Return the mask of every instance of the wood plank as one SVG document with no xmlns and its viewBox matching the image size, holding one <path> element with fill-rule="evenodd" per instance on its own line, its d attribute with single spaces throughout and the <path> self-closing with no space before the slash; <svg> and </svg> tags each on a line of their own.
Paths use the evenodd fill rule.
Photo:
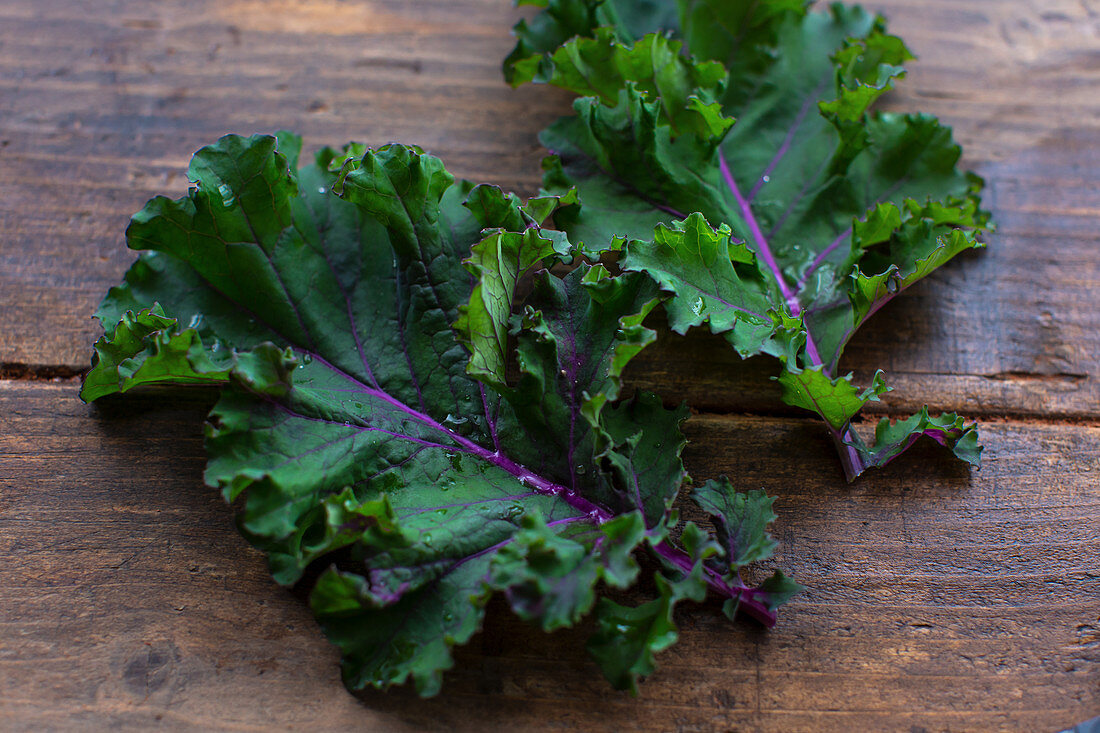
<svg viewBox="0 0 1100 733">
<path fill-rule="evenodd" d="M 78 368 L 85 366 L 98 328 L 87 316 L 133 258 L 121 245 L 126 218 L 154 193 L 177 195 L 186 189 L 185 162 L 194 149 L 224 133 L 291 128 L 303 132 L 310 147 L 356 139 L 374 143 L 400 140 L 419 143 L 443 157 L 456 172 L 530 193 L 538 186 L 538 129 L 569 108 L 567 95 L 548 89 L 509 90 L 500 80 L 498 64 L 510 45 L 507 29 L 519 14 L 504 0 L 411 0 L 395 4 L 325 0 L 226 0 L 199 5 L 175 0 L 153 4 L 124 0 L 92 13 L 74 14 L 65 0 L 10 0 L 0 11 L 0 257 L 0 364 Z M 1095 228 L 1100 180 L 1100 66 L 1096 62 L 1097 11 L 1088 4 L 1070 0 L 982 2 L 879 0 L 873 3 L 921 57 L 888 107 L 937 113 L 954 126 L 972 165 L 990 180 L 990 201 L 1001 227 L 987 252 L 964 257 L 881 312 L 850 347 L 845 363 L 864 383 L 875 369 L 885 368 L 897 390 L 881 407 L 890 413 L 909 411 L 924 403 L 974 416 L 1044 414 L 1096 420 L 1100 404 L 1100 325 L 1094 299 L 1100 280 Z M 648 353 L 636 372 L 670 399 L 686 398 L 708 410 L 775 410 L 774 394 L 758 394 L 769 367 L 750 365 L 743 374 L 725 348 L 714 340 L 694 337 Z"/>
<path fill-rule="evenodd" d="M 318 0 L 270 3 L 238 2 L 120 2 L 94 13 L 75 13 L 66 0 L 13 0 L 0 9 L 0 232 L 0 363 L 85 366 L 99 328 L 89 318 L 108 287 L 117 282 L 133 258 L 121 238 L 128 218 L 153 194 L 180 195 L 187 189 L 186 164 L 193 151 L 225 134 L 292 129 L 305 135 L 309 149 L 356 140 L 377 144 L 398 141 L 418 144 L 442 157 L 455 173 L 530 192 L 537 188 L 542 152 L 536 133 L 568 107 L 568 96 L 543 89 L 510 90 L 500 76 L 500 63 L 512 44 L 507 29 L 519 17 L 506 0 L 420 0 L 395 4 Z"/>
<path fill-rule="evenodd" d="M 321 637 L 301 597 L 274 586 L 259 555 L 235 533 L 229 510 L 202 482 L 201 420 L 213 393 L 147 394 L 84 406 L 73 382 L 0 381 L 0 649 L 0 716 L 7 730 L 197 728 L 240 729 L 532 730 L 553 727 L 576 730 L 1060 730 L 1097 713 L 1100 701 L 1100 539 L 1095 530 L 1100 501 L 1100 427 L 1002 422 L 986 426 L 986 467 L 973 474 L 930 445 L 849 487 L 836 466 L 832 447 L 813 420 L 699 415 L 688 421 L 688 468 L 698 481 L 728 473 L 738 485 L 777 494 L 779 563 L 810 587 L 769 631 L 725 621 L 713 605 L 693 606 L 678 614 L 683 636 L 635 699 L 610 691 L 582 651 L 589 626 L 546 636 L 493 605 L 484 631 L 460 651 L 439 698 L 421 702 L 407 689 L 348 696 L 338 682 L 337 656 Z"/>
</svg>

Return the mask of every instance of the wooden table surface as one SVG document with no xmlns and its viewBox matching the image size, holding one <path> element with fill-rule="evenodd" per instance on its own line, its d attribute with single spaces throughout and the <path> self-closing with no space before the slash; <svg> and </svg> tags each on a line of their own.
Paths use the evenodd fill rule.
<svg viewBox="0 0 1100 733">
<path fill-rule="evenodd" d="M 770 631 L 725 621 L 714 606 L 693 606 L 678 614 L 682 637 L 635 699 L 611 691 L 582 653 L 589 627 L 544 636 L 492 605 L 485 630 L 461 651 L 439 697 L 422 702 L 408 689 L 352 697 L 339 682 L 336 654 L 321 635 L 301 597 L 272 583 L 261 556 L 236 534 L 230 509 L 202 483 L 201 423 L 212 393 L 148 394 L 85 407 L 76 396 L 98 327 L 88 316 L 133 258 L 121 239 L 128 218 L 152 194 L 182 194 L 189 154 L 224 133 L 296 129 L 311 147 L 348 141 L 417 143 L 443 158 L 456 173 L 532 194 L 539 181 L 537 130 L 568 109 L 567 95 L 543 88 L 507 89 L 498 72 L 518 12 L 505 0 L 1 0 L 0 11 L 0 730 L 102 729 L 349 730 L 751 730 L 1058 731 L 1100 713 L 1100 70 L 1100 4 L 1095 0 L 871 0 L 921 57 L 888 107 L 933 112 L 955 127 L 969 164 L 989 180 L 988 201 L 1000 226 L 987 251 L 965 255 L 877 315 L 848 351 L 847 364 L 863 380 L 881 366 L 897 388 L 876 410 L 899 416 L 925 402 L 981 421 L 986 465 L 976 473 L 929 445 L 847 486 L 821 425 L 777 403 L 768 364 L 742 363 L 711 337 L 665 338 L 633 368 L 632 382 L 694 405 L 686 463 L 697 480 L 727 473 L 740 485 L 778 495 L 780 563 L 808 586 Z"/>
</svg>

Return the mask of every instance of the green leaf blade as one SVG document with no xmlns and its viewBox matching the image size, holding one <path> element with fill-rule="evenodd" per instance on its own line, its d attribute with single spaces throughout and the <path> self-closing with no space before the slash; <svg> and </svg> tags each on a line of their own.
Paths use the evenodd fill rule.
<svg viewBox="0 0 1100 733">
<path fill-rule="evenodd" d="M 554 155 L 544 167 L 547 190 L 575 187 L 579 202 L 555 220 L 570 236 L 616 249 L 627 239 L 628 266 L 655 272 L 671 297 L 666 307 L 674 331 L 707 324 L 716 332 L 725 333 L 742 357 L 764 352 L 785 359 L 788 371 L 780 377 L 788 402 L 822 413 L 841 446 L 853 439 L 846 426 L 863 402 L 853 384 L 840 385 L 838 367 L 845 346 L 858 328 L 893 297 L 963 251 L 982 246 L 979 235 L 989 228 L 989 215 L 980 209 L 981 180 L 958 168 L 961 152 L 949 129 L 929 115 L 876 112 L 872 105 L 904 76 L 911 53 L 900 39 L 887 33 L 884 20 L 860 8 L 833 4 L 822 12 L 808 12 L 806 2 L 678 2 L 678 19 L 665 26 L 689 58 L 723 62 L 730 74 L 721 91 L 685 74 L 669 91 L 649 82 L 666 67 L 659 57 L 626 73 L 615 63 L 644 45 L 625 29 L 629 12 L 605 18 L 606 29 L 591 27 L 557 50 L 543 48 L 545 67 L 562 78 L 582 68 L 596 82 L 562 84 L 580 94 L 596 94 L 575 102 L 576 116 L 557 121 L 541 138 Z M 762 284 L 742 276 L 744 268 L 700 255 L 691 237 L 672 242 L 665 232 L 698 214 L 757 257 Z M 722 118 L 737 118 L 728 131 L 679 130 L 672 112 L 692 97 L 718 100 Z M 727 314 L 753 300 L 759 327 L 738 326 Z M 854 478 L 866 468 L 854 452 L 840 448 L 847 475 Z M 696 266 L 685 272 L 684 258 L 696 259 Z M 823 396 L 829 405 L 812 405 L 813 396 Z"/>
<path fill-rule="evenodd" d="M 555 261 L 580 257 L 586 251 L 538 225 L 554 211 L 576 205 L 571 193 L 522 202 L 497 190 L 454 180 L 439 161 L 412 147 L 326 149 L 298 169 L 301 140 L 283 133 L 279 137 L 225 138 L 199 153 L 191 170 L 197 185 L 181 200 L 155 199 L 134 219 L 129 244 L 146 250 L 99 311 L 107 332 L 86 388 L 89 399 L 147 382 L 189 384 L 201 379 L 226 385 L 206 425 L 207 483 L 241 506 L 240 531 L 267 555 L 276 580 L 287 585 L 318 576 L 310 601 L 327 634 L 343 650 L 345 679 L 352 688 L 414 682 L 422 695 L 436 693 L 455 644 L 465 643 L 480 625 L 488 595 L 503 592 L 519 615 L 550 629 L 572 624 L 590 611 L 602 584 L 626 588 L 638 575 L 633 553 L 644 545 L 687 563 L 684 553 L 666 542 L 673 502 L 685 477 L 680 456 L 685 409 L 667 410 L 650 394 L 619 403 L 623 369 L 656 335 L 642 323 L 661 298 L 657 284 L 640 272 L 613 278 L 603 266 L 584 264 L 562 278 L 545 270 Z M 518 282 L 533 271 L 533 288 L 520 305 Z M 519 383 L 508 382 L 511 360 L 518 366 Z"/>
</svg>

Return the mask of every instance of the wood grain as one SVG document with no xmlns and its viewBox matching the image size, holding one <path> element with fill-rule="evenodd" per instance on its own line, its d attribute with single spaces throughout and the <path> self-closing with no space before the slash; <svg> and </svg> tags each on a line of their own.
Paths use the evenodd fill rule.
<svg viewBox="0 0 1100 733">
<path fill-rule="evenodd" d="M 260 557 L 236 534 L 230 510 L 202 484 L 201 420 L 213 396 L 156 393 L 84 407 L 71 376 L 86 365 L 98 328 L 88 315 L 133 259 L 121 239 L 128 217 L 154 194 L 181 195 L 191 152 L 227 132 L 299 130 L 310 148 L 347 141 L 418 143 L 443 158 L 455 173 L 532 194 L 539 184 L 537 131 L 568 109 L 569 96 L 548 88 L 508 90 L 498 73 L 517 11 L 505 0 L 93 0 L 7 0 L 0 5 L 0 558 L 0 728 L 7 730 L 417 730 L 1056 731 L 1100 713 L 1100 276 L 1100 6 L 1093 0 L 871 0 L 921 57 L 887 107 L 932 112 L 954 126 L 969 164 L 989 180 L 987 201 L 1000 226 L 987 251 L 962 257 L 880 312 L 852 343 L 843 363 L 865 382 L 882 367 L 897 390 L 871 411 L 895 415 L 927 404 L 982 419 L 987 463 L 974 474 L 929 445 L 849 487 L 820 426 L 779 405 L 765 361 L 740 362 L 717 336 L 667 334 L 633 366 L 628 381 L 705 412 L 689 421 L 688 469 L 700 481 L 722 473 L 778 496 L 780 565 L 810 586 L 771 632 L 726 621 L 708 604 L 678 614 L 682 637 L 635 700 L 609 690 L 581 650 L 589 627 L 544 636 L 493 603 L 484 632 L 459 651 L 440 698 L 422 702 L 406 689 L 350 696 L 339 683 L 336 653 L 321 636 L 301 596 L 273 584 Z"/>
<path fill-rule="evenodd" d="M 418 144 L 438 155 L 458 174 L 532 192 L 540 177 L 537 131 L 568 107 L 567 95 L 532 89 L 512 91 L 502 81 L 499 65 L 511 46 L 508 29 L 518 16 L 505 0 L 405 0 L 395 3 L 312 0 L 299 2 L 207 1 L 91 3 L 99 12 L 76 11 L 67 0 L 11 0 L 0 7 L 0 232 L 0 362 L 86 366 L 97 327 L 89 318 L 108 287 L 117 282 L 133 257 L 121 238 L 128 218 L 153 194 L 180 195 L 187 189 L 186 166 L 193 151 L 229 132 L 248 134 L 289 128 L 304 135 L 310 148 L 356 140 L 376 144 L 398 141 Z"/>
<path fill-rule="evenodd" d="M 260 556 L 235 533 L 229 509 L 202 482 L 201 422 L 211 394 L 167 398 L 161 393 L 82 406 L 75 382 L 0 382 L 0 557 L 0 715 L 6 730 L 121 728 L 224 729 L 597 730 L 968 730 L 1055 731 L 1087 718 L 1100 707 L 1100 538 L 1095 531 L 1100 499 L 1100 428 L 1008 422 L 986 426 L 987 465 L 974 475 L 929 446 L 914 458 L 926 471 L 894 466 L 848 487 L 839 474 L 831 446 L 813 420 L 698 415 L 689 422 L 688 470 L 700 481 L 722 473 L 778 496 L 780 554 L 776 561 L 809 586 L 772 631 L 725 621 L 713 605 L 692 606 L 677 616 L 683 635 L 635 700 L 608 689 L 582 651 L 589 626 L 547 636 L 493 605 L 483 633 L 461 650 L 438 698 L 422 702 L 408 689 L 350 697 L 338 682 L 337 656 L 320 635 L 302 599 L 273 585 Z"/>
<path fill-rule="evenodd" d="M 87 317 L 132 259 L 121 239 L 127 217 L 154 193 L 177 195 L 186 190 L 186 160 L 194 150 L 224 133 L 296 129 L 313 147 L 356 139 L 376 144 L 396 140 L 417 143 L 440 155 L 457 173 L 531 194 L 539 182 L 537 130 L 568 109 L 568 96 L 547 88 L 510 90 L 500 80 L 499 63 L 511 44 L 506 30 L 518 15 L 505 0 L 406 0 L 400 3 L 323 0 L 91 3 L 95 11 L 75 13 L 66 0 L 9 0 L 0 11 L 0 231 L 0 362 L 10 366 L 83 368 L 99 327 Z M 1095 419 L 1100 405 L 1100 333 L 1095 294 L 1100 283 L 1095 221 L 1100 210 L 1100 14 L 1094 0 L 1014 0 L 1010 2 L 877 0 L 874 4 L 921 57 L 887 106 L 938 114 L 955 127 L 968 163 L 989 179 L 989 201 L 1000 225 L 987 252 L 963 257 L 878 314 L 851 346 L 844 364 L 865 382 L 876 369 L 885 368 L 898 391 L 882 405 L 889 412 L 909 411 L 924 403 L 973 415 L 1048 415 Z M 765 366 L 737 369 L 725 347 L 704 337 L 653 351 L 638 365 L 650 388 L 718 410 L 775 409 L 776 401 L 756 396 Z"/>
</svg>

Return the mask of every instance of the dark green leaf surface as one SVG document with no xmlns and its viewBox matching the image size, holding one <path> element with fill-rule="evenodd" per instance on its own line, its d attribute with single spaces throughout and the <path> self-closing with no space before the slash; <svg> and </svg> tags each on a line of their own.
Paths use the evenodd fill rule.
<svg viewBox="0 0 1100 733">
<path fill-rule="evenodd" d="M 601 600 L 597 613 L 597 630 L 588 643 L 588 649 L 610 682 L 618 689 L 629 690 L 636 694 L 639 678 L 653 673 L 656 668 L 655 655 L 673 645 L 678 640 L 678 631 L 673 619 L 673 612 L 677 603 L 686 599 L 701 601 L 705 598 L 706 585 L 697 567 L 696 572 L 674 581 L 659 574 L 656 578 L 658 597 L 635 607 L 625 606 L 606 599 Z"/>
<path fill-rule="evenodd" d="M 408 146 L 323 150 L 311 164 L 296 167 L 300 140 L 285 136 L 226 137 L 196 154 L 189 173 L 196 184 L 182 200 L 154 199 L 132 220 L 127 241 L 143 254 L 99 309 L 106 331 L 82 394 L 89 400 L 145 383 L 226 385 L 208 420 L 206 481 L 242 507 L 238 525 L 252 543 L 267 552 L 275 579 L 296 584 L 313 562 L 323 567 L 311 592 L 311 605 L 327 634 L 344 652 L 344 677 L 351 688 L 414 682 L 422 695 L 437 693 L 454 645 L 466 642 L 480 626 L 489 594 L 502 592 L 518 615 L 549 630 L 573 624 L 593 608 L 601 583 L 624 588 L 638 575 L 632 552 L 646 546 L 678 574 L 692 572 L 755 617 L 773 624 L 775 610 L 750 590 L 731 587 L 668 538 L 672 504 L 685 478 L 680 456 L 685 408 L 668 410 L 652 394 L 619 401 L 622 369 L 656 335 L 641 322 L 659 300 L 658 284 L 639 272 L 612 278 L 602 266 L 583 263 L 562 278 L 548 272 L 548 265 L 580 254 L 561 234 L 538 228 L 556 207 L 575 205 L 570 197 L 521 201 L 492 188 L 455 181 L 438 160 Z M 534 278 L 522 308 L 513 305 L 520 279 Z M 508 364 L 518 365 L 518 382 L 507 381 Z"/>
<path fill-rule="evenodd" d="M 744 494 L 736 493 L 728 480 L 724 478 L 720 481 L 711 481 L 692 491 L 692 498 L 715 522 L 717 540 L 724 553 L 723 562 L 728 570 L 735 573 L 747 565 L 771 557 L 777 543 L 766 533 L 767 526 L 777 518 L 771 508 L 774 500 L 757 489 Z"/>
<path fill-rule="evenodd" d="M 981 180 L 956 168 L 961 154 L 949 131 L 930 116 L 873 112 L 870 107 L 904 75 L 903 64 L 912 58 L 902 41 L 886 33 L 884 21 L 860 8 L 835 4 L 820 12 L 808 12 L 802 0 L 666 0 L 663 13 L 639 12 L 595 0 L 548 3 L 536 23 L 568 7 L 588 6 L 590 13 L 572 13 L 571 38 L 523 46 L 523 33 L 517 50 L 532 53 L 525 63 L 541 73 L 517 78 L 554 83 L 577 92 L 576 115 L 554 122 L 540 138 L 553 155 L 544 164 L 546 189 L 554 193 L 576 188 L 580 204 L 560 210 L 554 220 L 574 239 L 626 250 L 625 269 L 651 273 L 670 296 L 669 321 L 677 331 L 705 323 L 728 338 L 740 354 L 768 353 L 783 358 L 788 372 L 781 377 L 789 403 L 817 411 L 830 426 L 850 478 L 891 458 L 911 442 L 908 437 L 890 449 L 867 446 L 847 426 L 862 404 L 882 390 L 862 395 L 837 371 L 842 352 L 857 328 L 897 294 L 966 249 L 982 246 L 976 235 L 989 225 L 978 198 Z M 710 114 L 711 124 L 678 124 L 677 114 Z M 684 52 L 673 66 L 656 48 L 681 48 Z M 730 74 L 719 82 L 715 64 L 723 64 Z M 951 435 L 973 434 L 974 426 L 963 426 Z M 977 453 L 963 449 L 959 457 L 976 460 Z M 657 84 L 663 73 L 677 83 Z"/>
</svg>

